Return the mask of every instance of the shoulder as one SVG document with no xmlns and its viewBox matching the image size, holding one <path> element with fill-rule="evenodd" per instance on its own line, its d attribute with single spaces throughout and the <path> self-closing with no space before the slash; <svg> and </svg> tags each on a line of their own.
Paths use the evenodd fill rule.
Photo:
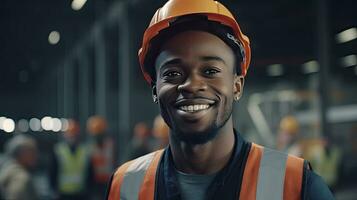
<svg viewBox="0 0 357 200">
<path fill-rule="evenodd" d="M 121 190 L 126 191 L 137 191 L 133 193 L 137 193 L 141 184 L 145 177 L 149 177 L 149 179 L 155 177 L 156 170 L 162 156 L 164 150 L 159 150 L 154 152 L 153 152 L 140 157 L 133 160 L 129 161 L 118 167 L 112 176 L 109 184 L 109 188 L 107 190 L 107 200 L 109 196 L 115 199 L 119 198 Z"/>
<path fill-rule="evenodd" d="M 304 186 L 305 192 L 304 199 L 325 200 L 333 200 L 334 198 L 330 190 L 327 185 L 319 175 L 318 175 L 310 169 L 306 168 L 305 171 L 305 182 L 304 180 L 305 188 Z"/>
<path fill-rule="evenodd" d="M 333 200 L 334 198 L 330 190 L 324 180 L 311 169 L 309 162 L 301 158 L 288 154 L 286 168 L 285 186 L 289 180 L 295 180 L 293 181 L 300 180 L 297 185 L 301 186 L 302 199 L 311 200 L 309 199 L 318 200 Z M 295 173 L 295 178 L 294 176 Z"/>
<path fill-rule="evenodd" d="M 29 182 L 30 178 L 30 175 L 25 169 L 15 162 L 9 162 L 11 163 L 7 163 L 1 170 L 0 176 L 3 182 L 4 180 L 9 181 L 12 183 L 19 185 L 23 185 Z"/>
<path fill-rule="evenodd" d="M 133 160 L 127 162 L 117 168 L 113 175 L 113 182 L 118 179 L 123 179 L 124 175 L 126 177 L 130 177 L 134 175 L 138 176 L 144 176 L 149 167 L 153 161 L 157 161 L 156 164 L 158 164 L 158 162 L 161 158 L 162 154 L 164 150 L 159 150 L 154 152 L 153 152 L 137 158 Z"/>
<path fill-rule="evenodd" d="M 280 167 L 284 165 L 287 167 L 285 168 L 291 170 L 294 172 L 298 172 L 302 175 L 304 163 L 304 159 L 300 158 L 296 156 L 279 151 L 266 147 L 253 143 L 251 143 L 251 146 L 249 152 L 249 156 L 257 157 L 258 158 L 253 160 L 260 162 L 261 165 L 269 164 L 269 163 L 276 167 Z"/>
<path fill-rule="evenodd" d="M 160 150 L 158 151 L 152 152 L 143 156 L 137 158 L 133 160 L 129 161 L 118 167 L 114 174 L 114 176 L 116 176 L 120 174 L 121 172 L 125 172 L 125 174 L 135 173 L 139 173 L 145 171 L 150 163 L 151 163 L 155 156 L 156 155 L 160 154 L 161 156 L 162 150 Z"/>
<path fill-rule="evenodd" d="M 289 194 L 295 194 L 300 196 L 302 189 L 304 166 L 304 160 L 298 157 L 265 147 L 252 143 L 249 155 L 246 166 L 246 170 L 250 178 L 251 177 L 255 177 L 259 191 L 259 186 L 265 190 L 275 184 L 274 188 L 284 193 L 284 196 L 289 196 Z M 276 186 L 282 186 L 280 187 L 275 187 Z"/>
</svg>

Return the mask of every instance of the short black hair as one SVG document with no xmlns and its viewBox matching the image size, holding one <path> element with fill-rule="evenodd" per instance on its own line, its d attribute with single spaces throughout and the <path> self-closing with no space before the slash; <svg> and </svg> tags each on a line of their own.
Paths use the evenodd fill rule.
<svg viewBox="0 0 357 200">
<path fill-rule="evenodd" d="M 153 38 L 150 43 L 148 52 L 145 58 L 144 62 L 144 66 L 145 70 L 150 76 L 152 80 L 151 86 L 156 80 L 156 76 L 155 61 L 157 57 L 161 50 L 162 45 L 171 38 L 179 33 L 187 31 L 194 30 L 208 32 L 217 36 L 229 46 L 233 51 L 235 55 L 236 59 L 234 72 L 239 75 L 241 72 L 240 64 L 243 60 L 244 54 L 244 49 L 241 44 L 234 35 L 234 31 L 229 27 L 218 22 L 214 21 L 208 20 L 207 16 L 194 14 L 196 15 L 188 15 L 176 18 L 171 22 L 169 27 L 160 31 L 158 35 Z"/>
</svg>

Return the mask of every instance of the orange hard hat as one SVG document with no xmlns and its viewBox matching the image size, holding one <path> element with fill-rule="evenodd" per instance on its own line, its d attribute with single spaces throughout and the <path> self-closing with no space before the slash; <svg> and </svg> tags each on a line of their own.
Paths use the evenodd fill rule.
<svg viewBox="0 0 357 200">
<path fill-rule="evenodd" d="M 65 134 L 70 137 L 79 135 L 80 133 L 80 127 L 79 123 L 75 120 L 73 119 L 69 119 L 68 122 L 68 127 Z"/>
<path fill-rule="evenodd" d="M 134 129 L 134 136 L 138 138 L 145 138 L 150 135 L 150 133 L 149 128 L 147 124 L 143 122 L 138 122 L 140 123 L 135 124 Z"/>
<path fill-rule="evenodd" d="M 280 122 L 280 130 L 283 132 L 288 134 L 295 135 L 299 132 L 299 123 L 295 117 L 290 115 L 283 117 Z"/>
<path fill-rule="evenodd" d="M 224 6 L 220 3 L 216 1 L 212 0 L 169 0 L 165 5 L 157 10 L 144 34 L 142 45 L 138 53 L 141 69 L 147 82 L 151 84 L 153 80 L 148 71 L 147 68 L 152 66 L 145 66 L 145 60 L 149 52 L 150 44 L 153 38 L 159 34 L 159 32 L 170 27 L 172 22 L 179 17 L 191 15 L 202 15 L 206 16 L 209 21 L 219 22 L 223 25 L 230 27 L 235 35 L 238 39 L 242 48 L 243 54 L 242 56 L 243 58 L 240 64 L 241 74 L 245 76 L 249 67 L 251 56 L 251 54 L 249 38 L 242 33 L 240 28 L 237 22 L 231 12 Z"/>
<path fill-rule="evenodd" d="M 87 121 L 87 131 L 92 135 L 104 134 L 107 128 L 107 122 L 104 117 L 103 117 L 96 115 L 95 116 L 91 116 Z"/>
</svg>

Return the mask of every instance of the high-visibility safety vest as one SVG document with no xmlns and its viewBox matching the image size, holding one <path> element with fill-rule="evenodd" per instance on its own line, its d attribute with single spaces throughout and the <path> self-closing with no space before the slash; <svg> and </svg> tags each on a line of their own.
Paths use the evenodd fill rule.
<svg viewBox="0 0 357 200">
<path fill-rule="evenodd" d="M 244 200 L 300 200 L 301 198 L 304 160 L 303 159 L 260 146 L 253 143 L 249 153 L 244 171 L 241 189 L 239 199 Z M 156 173 L 163 151 L 164 150 L 160 150 L 128 162 L 123 165 L 115 172 L 109 194 L 109 200 L 120 200 L 118 199 L 132 200 L 136 199 L 143 200 L 154 200 L 155 183 Z"/>
<path fill-rule="evenodd" d="M 77 146 L 76 150 L 72 153 L 68 144 L 61 143 L 55 146 L 55 151 L 58 161 L 59 168 L 58 179 L 58 189 L 60 193 L 65 194 L 74 194 L 80 192 L 84 189 L 85 181 L 85 175 L 87 171 L 88 159 L 88 153 L 86 152 L 86 148 L 82 145 Z"/>
</svg>

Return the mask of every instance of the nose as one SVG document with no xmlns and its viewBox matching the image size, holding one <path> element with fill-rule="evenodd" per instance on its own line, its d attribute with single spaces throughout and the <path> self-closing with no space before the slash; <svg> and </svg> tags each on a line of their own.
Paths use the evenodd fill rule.
<svg viewBox="0 0 357 200">
<path fill-rule="evenodd" d="M 194 74 L 192 74 L 186 78 L 184 82 L 181 83 L 178 87 L 178 91 L 182 93 L 195 93 L 200 91 L 204 91 L 207 89 L 207 85 L 205 81 L 198 75 Z"/>
</svg>

